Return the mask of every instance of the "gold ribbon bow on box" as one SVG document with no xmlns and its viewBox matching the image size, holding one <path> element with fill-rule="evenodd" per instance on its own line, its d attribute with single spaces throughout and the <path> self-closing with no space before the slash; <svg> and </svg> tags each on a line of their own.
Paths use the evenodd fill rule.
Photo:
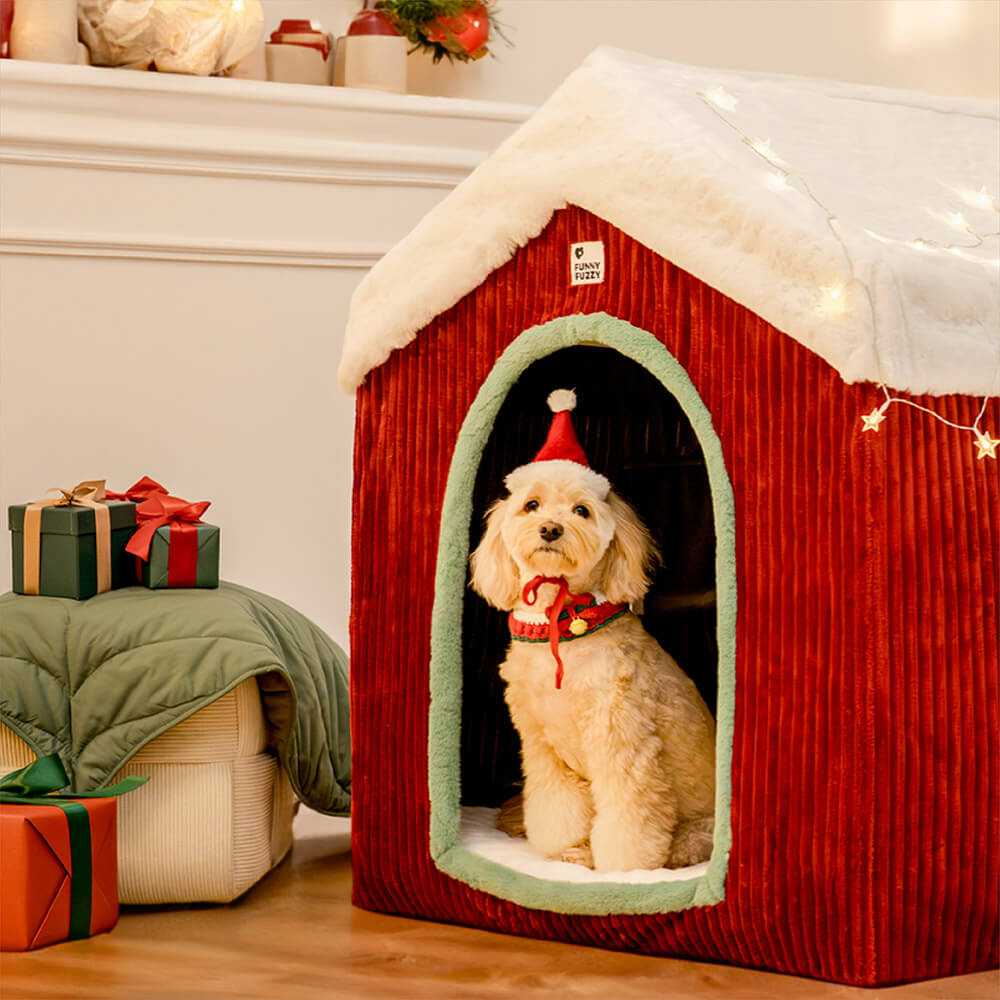
<svg viewBox="0 0 1000 1000">
<path fill-rule="evenodd" d="M 97 593 L 111 590 L 110 514 L 107 506 L 99 502 L 105 495 L 105 480 L 81 482 L 70 490 L 55 488 L 47 490 L 47 496 L 26 506 L 23 529 L 23 590 L 26 595 L 38 595 L 40 582 L 41 512 L 45 507 L 62 506 L 83 506 L 93 508 L 95 515 L 97 567 Z M 48 497 L 54 493 L 60 496 Z"/>
</svg>

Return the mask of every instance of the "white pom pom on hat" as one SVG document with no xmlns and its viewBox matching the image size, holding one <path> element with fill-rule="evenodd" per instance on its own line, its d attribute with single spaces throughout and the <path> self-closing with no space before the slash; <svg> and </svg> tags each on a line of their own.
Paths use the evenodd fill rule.
<svg viewBox="0 0 1000 1000">
<path fill-rule="evenodd" d="M 568 411 L 575 409 L 577 401 L 575 391 L 571 389 L 557 389 L 550 393 L 547 399 L 548 406 L 553 413 Z"/>
<path fill-rule="evenodd" d="M 586 455 L 575 433 L 570 414 L 577 402 L 575 391 L 568 389 L 556 389 L 547 398 L 548 406 L 554 413 L 546 440 L 532 462 L 513 470 L 506 478 L 506 486 L 512 491 L 544 472 L 542 466 L 549 463 L 565 471 L 574 471 L 584 485 L 604 500 L 611 487 L 606 478 L 591 468 Z"/>
</svg>

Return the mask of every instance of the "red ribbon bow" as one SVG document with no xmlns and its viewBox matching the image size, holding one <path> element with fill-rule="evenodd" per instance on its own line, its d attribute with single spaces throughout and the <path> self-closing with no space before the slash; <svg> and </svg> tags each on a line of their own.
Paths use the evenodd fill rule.
<svg viewBox="0 0 1000 1000">
<path fill-rule="evenodd" d="M 145 476 L 123 493 L 105 490 L 104 498 L 109 500 L 130 501 L 141 503 L 156 494 L 168 494 L 167 489 L 163 486 L 150 478 Z"/>
<path fill-rule="evenodd" d="M 126 551 L 136 556 L 139 560 L 148 561 L 153 537 L 160 526 L 169 525 L 170 535 L 168 566 L 168 581 L 171 587 L 196 587 L 197 569 L 198 537 L 197 524 L 201 522 L 201 516 L 210 505 L 210 501 L 191 502 L 164 493 L 155 493 L 137 506 L 136 515 L 140 526 L 126 546 Z"/>
<path fill-rule="evenodd" d="M 555 602 L 544 611 L 548 619 L 550 649 L 557 665 L 555 680 L 555 687 L 560 690 L 564 672 L 564 666 L 558 652 L 560 636 L 568 634 L 573 618 L 586 616 L 575 613 L 572 604 L 589 604 L 593 599 L 592 594 L 574 594 L 570 592 L 568 583 L 564 577 L 548 577 L 539 575 L 527 583 L 522 591 L 522 600 L 529 606 L 534 605 L 537 599 L 537 593 L 540 586 L 547 583 L 554 584 L 559 588 Z M 570 616 L 562 626 L 559 622 L 559 618 L 568 600 L 571 604 Z"/>
</svg>

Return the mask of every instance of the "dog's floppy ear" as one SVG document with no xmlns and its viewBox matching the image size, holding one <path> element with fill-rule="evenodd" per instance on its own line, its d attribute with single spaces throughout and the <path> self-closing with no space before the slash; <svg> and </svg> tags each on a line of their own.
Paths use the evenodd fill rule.
<svg viewBox="0 0 1000 1000">
<path fill-rule="evenodd" d="M 631 506 L 612 491 L 606 496 L 615 520 L 615 532 L 601 563 L 601 589 L 609 601 L 616 603 L 637 601 L 645 594 L 651 583 L 651 573 L 659 561 L 659 554 L 650 533 Z"/>
<path fill-rule="evenodd" d="M 471 557 L 471 585 L 487 602 L 501 610 L 512 610 L 519 595 L 519 574 L 517 566 L 509 552 L 502 537 L 501 530 L 506 499 L 501 499 L 494 503 L 486 514 L 486 530 L 480 543 Z"/>
</svg>

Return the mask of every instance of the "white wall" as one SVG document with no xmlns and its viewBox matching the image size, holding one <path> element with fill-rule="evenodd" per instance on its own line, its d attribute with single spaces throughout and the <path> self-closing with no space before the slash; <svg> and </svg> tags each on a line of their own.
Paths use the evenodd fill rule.
<svg viewBox="0 0 1000 1000">
<path fill-rule="evenodd" d="M 147 473 L 188 499 L 214 501 L 204 520 L 223 525 L 223 576 L 286 599 L 345 642 L 347 623 L 347 559 L 352 403 L 331 386 L 339 346 L 328 325 L 345 321 L 343 306 L 359 272 L 159 260 L 63 259 L 41 256 L 8 256 L 0 262 L 0 324 L 3 330 L 0 384 L 3 456 L 0 466 L 5 503 L 30 501 L 52 486 L 68 487 L 85 478 L 104 477 L 119 491 Z M 4 543 L 3 589 L 9 586 L 9 557 Z"/>
<path fill-rule="evenodd" d="M 0 545 L 0 591 L 9 588 L 10 566 L 6 505 L 37 499 L 48 488 L 103 477 L 117 491 L 148 474 L 189 500 L 212 500 L 205 519 L 222 527 L 222 577 L 274 594 L 301 610 L 347 645 L 353 400 L 338 389 L 335 378 L 350 295 L 363 273 L 526 117 L 528 109 L 322 89 L 2 61 L 0 67 L 0 506 L 5 520 Z"/>
<path fill-rule="evenodd" d="M 499 0 L 500 17 L 514 46 L 495 45 L 496 56 L 468 65 L 434 65 L 422 54 L 410 57 L 410 92 L 539 104 L 595 45 L 604 43 L 665 58 L 702 65 L 825 77 L 944 94 L 1000 99 L 1000 4 L 995 0 Z M 340 35 L 361 5 L 359 0 L 263 0 L 266 25 L 270 31 L 283 16 L 312 16 Z"/>
</svg>

